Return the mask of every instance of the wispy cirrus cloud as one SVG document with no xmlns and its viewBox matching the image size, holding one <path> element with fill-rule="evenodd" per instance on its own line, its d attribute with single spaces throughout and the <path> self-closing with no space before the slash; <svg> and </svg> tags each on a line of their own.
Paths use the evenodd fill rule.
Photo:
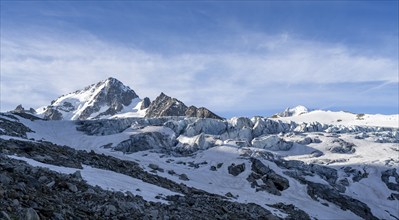
<svg viewBox="0 0 399 220">
<path fill-rule="evenodd" d="M 329 103 L 355 103 L 361 105 L 365 103 L 368 95 L 375 97 L 379 95 L 376 91 L 372 94 L 364 94 L 364 82 L 373 82 L 369 89 L 380 86 L 391 87 L 398 84 L 398 63 L 395 58 L 363 54 L 344 45 L 333 44 L 301 39 L 285 34 L 275 36 L 259 35 L 255 38 L 243 35 L 239 40 L 230 41 L 235 50 L 221 49 L 203 50 L 199 52 L 164 54 L 144 51 L 136 48 L 103 41 L 91 36 L 87 36 L 78 40 L 69 40 L 62 37 L 43 34 L 33 37 L 1 38 L 1 88 L 2 110 L 7 110 L 21 103 L 27 106 L 37 107 L 48 103 L 59 95 L 76 90 L 111 76 L 115 77 L 131 87 L 142 97 L 147 96 L 153 99 L 162 91 L 189 104 L 206 106 L 218 112 L 241 111 L 257 111 L 282 108 L 296 104 L 306 104 L 315 107 L 320 107 Z M 393 105 L 385 100 L 386 93 L 376 105 Z M 349 83 L 353 87 L 338 86 Z M 390 93 L 389 98 L 395 98 L 395 94 Z"/>
</svg>

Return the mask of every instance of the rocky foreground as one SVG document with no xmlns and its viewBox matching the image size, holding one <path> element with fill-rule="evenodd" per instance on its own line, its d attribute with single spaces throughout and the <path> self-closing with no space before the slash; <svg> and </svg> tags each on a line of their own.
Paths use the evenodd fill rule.
<svg viewBox="0 0 399 220">
<path fill-rule="evenodd" d="M 2 148 L 0 167 L 0 207 L 2 218 L 7 219 L 97 219 L 101 218 L 122 219 L 281 219 L 267 210 L 255 204 L 245 204 L 229 201 L 228 196 L 220 196 L 180 184 L 144 171 L 137 163 L 129 161 L 122 161 L 112 157 L 98 154 L 92 152 L 78 151 L 65 146 L 59 146 L 49 143 L 36 143 L 13 140 L 5 141 L 0 139 Z M 125 174 L 152 184 L 160 186 L 181 194 L 181 196 L 170 196 L 163 198 L 169 202 L 165 204 L 145 201 L 141 196 L 135 196 L 131 193 L 113 192 L 89 185 L 83 180 L 79 171 L 69 175 L 64 175 L 45 168 L 32 167 L 26 163 L 6 156 L 11 154 L 33 159 L 50 164 L 67 167 L 79 168 L 84 164 Z M 275 204 L 274 207 L 290 214 L 284 219 L 310 219 L 307 214 L 291 205 Z M 257 164 L 253 169 L 260 173 L 264 172 L 264 164 Z M 73 155 L 71 159 L 66 156 Z"/>
</svg>

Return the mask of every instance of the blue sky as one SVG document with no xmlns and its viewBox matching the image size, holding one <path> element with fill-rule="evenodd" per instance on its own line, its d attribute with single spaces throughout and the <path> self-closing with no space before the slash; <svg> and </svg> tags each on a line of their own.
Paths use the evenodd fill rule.
<svg viewBox="0 0 399 220">
<path fill-rule="evenodd" d="M 189 105 L 205 106 L 226 117 L 237 115 L 270 115 L 287 107 L 300 104 L 315 108 L 371 113 L 398 114 L 398 1 L 263 1 L 237 1 L 229 2 L 215 1 L 199 2 L 169 1 L 141 2 L 115 1 L 60 1 L 56 2 L 1 1 L 1 111 L 9 110 L 21 103 L 28 107 L 37 107 L 48 104 L 59 95 L 73 91 L 111 76 L 115 77 L 131 87 L 142 97 L 149 96 L 152 100 L 162 91 L 183 101 Z"/>
</svg>

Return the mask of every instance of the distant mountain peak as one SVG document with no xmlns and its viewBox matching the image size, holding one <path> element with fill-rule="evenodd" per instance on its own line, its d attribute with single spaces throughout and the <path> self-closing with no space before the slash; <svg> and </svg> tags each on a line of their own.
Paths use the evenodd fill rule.
<svg viewBox="0 0 399 220">
<path fill-rule="evenodd" d="M 40 111 L 44 118 L 56 120 L 64 119 L 71 120 L 83 120 L 91 118 L 97 118 L 108 115 L 111 116 L 121 111 L 126 107 L 132 104 L 137 104 L 140 100 L 138 95 L 129 87 L 125 85 L 120 81 L 112 77 L 107 78 L 107 79 L 91 85 L 82 90 L 78 90 L 69 94 L 61 96 L 55 100 L 48 106 Z M 129 106 L 132 108 L 136 106 Z"/>
<path fill-rule="evenodd" d="M 175 98 L 168 96 L 162 92 L 149 106 L 146 113 L 146 117 L 151 117 L 174 116 L 183 116 L 192 117 L 207 118 L 222 119 L 222 118 L 209 110 L 203 107 L 198 108 L 194 106 L 187 107 L 183 102 Z"/>
<path fill-rule="evenodd" d="M 127 86 L 117 79 L 113 77 L 108 78 L 88 86 L 83 89 L 61 96 L 52 101 L 50 105 L 37 109 L 37 115 L 45 119 L 56 120 L 82 120 L 108 118 L 131 117 L 151 117 L 174 116 L 181 116 L 205 118 L 210 118 L 223 119 L 204 107 L 199 108 L 192 106 L 188 107 L 181 101 L 175 98 L 170 97 L 163 92 L 152 102 L 147 97 L 141 100 L 134 90 Z M 22 106 L 18 106 L 17 111 L 23 111 Z"/>
<path fill-rule="evenodd" d="M 284 117 L 297 116 L 306 113 L 310 112 L 309 111 L 309 109 L 302 105 L 298 105 L 298 106 L 287 108 L 282 112 L 275 114 L 280 117 Z"/>
</svg>

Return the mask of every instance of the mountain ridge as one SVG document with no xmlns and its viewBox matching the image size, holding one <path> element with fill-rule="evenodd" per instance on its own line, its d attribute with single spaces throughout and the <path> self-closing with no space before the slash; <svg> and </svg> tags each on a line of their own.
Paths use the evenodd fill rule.
<svg viewBox="0 0 399 220">
<path fill-rule="evenodd" d="M 37 109 L 38 115 L 42 115 L 44 119 L 57 120 L 65 119 L 68 120 L 84 120 L 92 118 L 99 118 L 102 116 L 111 116 L 132 104 L 137 105 L 141 100 L 134 90 L 131 89 L 115 78 L 110 77 L 105 80 L 99 82 L 88 86 L 83 89 L 63 95 L 52 101 L 51 104 L 41 109 Z"/>
<path fill-rule="evenodd" d="M 39 108 L 35 111 L 31 110 L 27 111 L 20 105 L 13 111 L 34 114 L 45 119 L 54 120 L 88 120 L 104 118 L 143 117 L 181 116 L 205 118 L 212 118 L 223 119 L 203 106 L 199 108 L 193 106 L 187 107 L 184 103 L 179 100 L 167 96 L 162 92 L 158 98 L 153 102 L 147 97 L 141 100 L 134 90 L 124 84 L 115 78 L 110 77 L 105 80 L 90 85 L 80 90 L 63 95 L 52 101 L 50 105 Z M 173 105 L 175 102 L 177 105 Z"/>
</svg>

